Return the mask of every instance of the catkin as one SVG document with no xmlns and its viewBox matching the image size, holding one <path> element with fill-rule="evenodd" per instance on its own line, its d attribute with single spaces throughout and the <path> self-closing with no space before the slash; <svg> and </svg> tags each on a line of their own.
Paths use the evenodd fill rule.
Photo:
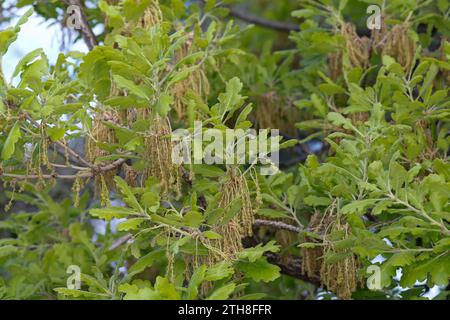
<svg viewBox="0 0 450 320">
<path fill-rule="evenodd" d="M 223 255 L 232 260 L 236 258 L 236 253 L 243 249 L 242 242 L 242 238 L 252 235 L 252 227 L 254 220 L 254 210 L 253 210 L 247 182 L 238 169 L 233 168 L 228 170 L 228 179 L 223 184 L 220 191 L 222 195 L 219 202 L 218 206 L 226 211 L 229 209 L 233 201 L 240 198 L 242 201 L 239 211 L 229 222 L 222 224 L 220 220 L 217 226 L 212 227 L 214 231 L 222 235 L 221 239 L 212 241 L 212 245 L 222 254 L 218 256 L 216 252 L 211 252 L 212 256 L 211 261 L 216 262 L 223 260 Z"/>
<path fill-rule="evenodd" d="M 120 122 L 118 113 L 114 111 L 98 110 L 97 114 L 94 117 L 91 132 L 86 144 L 86 153 L 88 161 L 102 166 L 111 163 L 111 161 L 105 161 L 98 163 L 98 158 L 106 156 L 110 153 L 100 147 L 100 143 L 103 144 L 110 145 L 117 142 L 115 135 L 114 130 L 106 126 L 103 121 L 111 121 L 115 123 Z M 117 173 L 117 169 L 107 171 L 97 174 L 94 179 L 96 194 L 100 197 L 102 204 L 107 204 L 109 200 L 109 190 L 114 189 L 114 177 Z"/>
<path fill-rule="evenodd" d="M 144 174 L 144 181 L 149 177 L 155 177 L 158 181 L 160 183 L 162 194 L 168 194 L 174 185 L 178 194 L 179 194 L 179 182 L 180 178 L 179 167 L 172 162 L 172 147 L 171 134 L 172 132 L 169 117 L 161 117 L 157 115 L 154 119 L 145 139 L 145 159 L 147 164 Z"/>
<path fill-rule="evenodd" d="M 186 79 L 178 82 L 172 87 L 171 92 L 174 99 L 174 108 L 180 120 L 186 120 L 187 116 L 188 108 L 186 99 L 186 95 L 191 91 L 199 98 L 206 102 L 210 92 L 210 84 L 204 69 L 203 65 L 199 65 L 196 69 L 192 71 Z M 191 33 L 188 40 L 180 49 L 176 54 L 176 61 L 179 61 L 190 54 L 193 42 L 193 33 Z M 200 113 L 196 112 L 197 116 Z"/>
<path fill-rule="evenodd" d="M 141 18 L 140 23 L 143 28 L 149 28 L 156 25 L 161 24 L 162 20 L 163 22 L 163 17 L 158 0 L 152 0 L 150 4 L 146 9 L 144 12 L 143 16 Z"/>
<path fill-rule="evenodd" d="M 347 57 L 351 68 L 358 67 L 364 69 L 369 65 L 370 61 L 370 40 L 366 37 L 359 37 L 357 33 L 354 25 L 350 23 L 346 23 L 341 26 L 340 32 L 344 39 L 344 47 L 345 57 Z"/>
<path fill-rule="evenodd" d="M 382 54 L 391 56 L 401 65 L 407 70 L 411 68 L 415 58 L 416 46 L 416 42 L 408 35 L 408 31 L 410 28 L 410 24 L 406 22 L 395 26 L 387 33 L 385 42 L 382 46 Z"/>
<path fill-rule="evenodd" d="M 297 108 L 294 108 L 287 100 L 282 98 L 275 92 L 271 91 L 257 97 L 256 102 L 256 106 L 254 110 L 254 121 L 259 129 L 278 129 L 283 133 L 290 136 L 296 136 L 297 132 L 296 123 L 300 116 Z"/>
<path fill-rule="evenodd" d="M 317 212 L 312 216 L 309 225 L 310 231 L 322 237 L 322 241 L 316 247 L 310 248 L 301 248 L 302 262 L 302 273 L 312 277 L 320 275 L 321 284 L 329 290 L 333 292 L 341 299 L 350 299 L 353 292 L 362 286 L 362 280 L 358 273 L 361 266 L 360 262 L 354 254 L 335 247 L 335 242 L 329 238 L 330 234 L 334 232 L 342 232 L 345 239 L 349 237 L 351 233 L 350 227 L 341 216 L 337 215 L 335 203 L 333 203 L 324 214 Z M 338 253 L 349 253 L 346 257 L 336 262 L 332 263 L 326 261 L 326 257 Z M 316 241 L 314 239 L 307 237 L 305 241 Z"/>
</svg>

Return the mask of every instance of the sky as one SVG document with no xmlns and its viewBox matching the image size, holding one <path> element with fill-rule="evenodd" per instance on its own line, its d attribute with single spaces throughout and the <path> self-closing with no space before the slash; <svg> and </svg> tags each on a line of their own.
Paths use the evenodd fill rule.
<svg viewBox="0 0 450 320">
<path fill-rule="evenodd" d="M 59 25 L 55 25 L 49 26 L 49 23 L 35 13 L 34 12 L 27 22 L 22 26 L 18 38 L 10 47 L 3 59 L 3 69 L 6 79 L 9 79 L 15 67 L 22 57 L 28 53 L 38 48 L 43 48 L 51 64 L 55 63 L 59 53 L 61 52 L 60 44 L 61 40 L 61 30 Z M 66 51 L 78 51 L 87 52 L 87 48 L 82 40 L 79 40 Z M 30 7 L 25 7 L 20 9 L 19 14 L 20 15 L 24 14 Z M 19 18 L 13 19 L 11 25 L 15 25 L 18 19 Z M 10 25 L 2 25 L 2 29 Z"/>
</svg>

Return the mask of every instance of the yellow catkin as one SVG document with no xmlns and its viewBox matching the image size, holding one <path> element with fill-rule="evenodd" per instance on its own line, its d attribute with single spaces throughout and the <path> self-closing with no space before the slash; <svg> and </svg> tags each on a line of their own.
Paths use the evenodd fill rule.
<svg viewBox="0 0 450 320">
<path fill-rule="evenodd" d="M 142 17 L 141 18 L 140 23 L 143 28 L 149 28 L 153 26 L 157 25 L 161 23 L 163 19 L 163 17 L 158 0 L 152 0 L 148 7 L 146 8 Z"/>
<path fill-rule="evenodd" d="M 227 210 L 233 201 L 240 198 L 243 201 L 238 213 L 228 222 L 223 224 L 220 218 L 217 224 L 212 226 L 211 230 L 221 235 L 221 239 L 210 239 L 202 238 L 201 242 L 208 250 L 208 256 L 190 255 L 183 255 L 186 266 L 186 276 L 189 278 L 194 270 L 203 264 L 210 266 L 222 261 L 232 261 L 236 259 L 236 253 L 243 250 L 242 239 L 252 235 L 252 227 L 254 220 L 254 213 L 246 179 L 242 175 L 238 169 L 229 169 L 227 174 L 228 178 L 221 187 L 220 192 L 222 196 L 219 200 L 218 207 Z M 201 290 L 202 294 L 208 292 L 211 287 L 210 282 L 203 282 Z"/>
<path fill-rule="evenodd" d="M 391 56 L 401 65 L 407 70 L 410 70 L 414 61 L 415 54 L 416 50 L 416 42 L 409 36 L 408 31 L 410 28 L 410 24 L 406 22 L 401 24 L 396 25 L 386 34 L 385 41 L 381 44 L 382 50 L 382 54 Z"/>
<path fill-rule="evenodd" d="M 212 245 L 222 254 L 211 252 L 212 257 L 212 262 L 222 261 L 224 256 L 231 260 L 236 259 L 236 253 L 243 249 L 242 242 L 242 238 L 253 235 L 252 226 L 254 222 L 254 210 L 253 210 L 247 182 L 238 169 L 232 168 L 228 170 L 228 178 L 222 186 L 220 191 L 222 196 L 219 201 L 218 207 L 228 210 L 232 202 L 240 198 L 242 203 L 238 213 L 227 223 L 223 225 L 219 223 L 220 224 L 212 228 L 214 231 L 222 235 L 221 239 L 212 241 Z"/>
<path fill-rule="evenodd" d="M 319 275 L 321 283 L 326 289 L 333 292 L 341 299 L 351 299 L 352 293 L 362 286 L 362 280 L 358 273 L 361 266 L 360 262 L 354 254 L 335 247 L 335 243 L 329 239 L 329 235 L 334 232 L 342 232 L 344 235 L 344 239 L 351 235 L 351 230 L 349 225 L 342 217 L 337 215 L 335 204 L 332 204 L 323 215 L 321 212 L 316 212 L 311 218 L 309 226 L 310 231 L 322 237 L 322 241 L 314 248 L 301 248 L 302 262 L 302 273 L 314 278 Z M 349 253 L 346 257 L 334 263 L 330 263 L 326 261 L 326 257 L 338 253 Z M 305 240 L 309 242 L 318 240 L 307 237 Z"/>
<path fill-rule="evenodd" d="M 139 176 L 137 171 L 133 169 L 133 167 L 127 164 L 123 164 L 122 167 L 125 176 L 125 180 L 129 186 L 133 187 L 137 187 L 139 185 L 138 180 L 139 180 Z"/>
<path fill-rule="evenodd" d="M 100 144 L 110 145 L 117 142 L 113 129 L 107 127 L 103 121 L 110 121 L 115 123 L 119 123 L 119 117 L 117 112 L 113 111 L 100 110 L 94 117 L 91 132 L 86 144 L 86 155 L 89 162 L 102 166 L 108 164 L 112 161 L 106 161 L 98 163 L 97 158 L 109 155 L 109 152 L 101 148 Z M 95 176 L 96 193 L 103 196 L 103 200 L 106 195 L 105 188 L 108 190 L 114 188 L 114 177 L 117 173 L 117 170 L 110 170 Z"/>
<path fill-rule="evenodd" d="M 210 84 L 204 69 L 202 65 L 192 71 L 187 78 L 176 83 L 172 88 L 171 93 L 174 99 L 174 108 L 180 120 L 185 120 L 187 116 L 188 107 L 187 105 L 186 96 L 188 92 L 192 91 L 196 96 L 204 101 L 207 101 L 210 91 Z M 190 33 L 187 41 L 176 54 L 176 61 L 179 61 L 190 54 L 193 41 L 193 33 Z M 200 113 L 196 112 L 197 116 Z"/>
<path fill-rule="evenodd" d="M 284 134 L 295 137 L 297 134 L 296 122 L 298 122 L 300 114 L 297 108 L 293 107 L 291 103 L 285 99 L 281 98 L 276 92 L 272 91 L 261 95 L 256 100 L 256 106 L 254 110 L 254 120 L 258 129 L 278 129 Z"/>
<path fill-rule="evenodd" d="M 147 165 L 144 174 L 144 181 L 149 177 L 155 177 L 160 184 L 161 188 L 162 194 L 168 194 L 175 185 L 177 193 L 179 193 L 178 189 L 180 176 L 179 167 L 172 162 L 172 154 L 171 127 L 169 117 L 161 117 L 157 115 L 153 120 L 153 121 L 145 139 L 145 158 Z"/>
<path fill-rule="evenodd" d="M 357 67 L 362 68 L 367 68 L 370 62 L 370 39 L 366 37 L 359 37 L 357 33 L 354 25 L 350 23 L 346 23 L 341 26 L 340 32 L 344 39 L 344 49 L 345 57 L 347 57 L 350 67 L 353 68 Z"/>
<path fill-rule="evenodd" d="M 81 178 L 77 176 L 72 186 L 72 191 L 74 195 L 74 199 L 73 204 L 74 202 L 74 207 L 78 207 L 79 205 L 81 187 Z"/>
<path fill-rule="evenodd" d="M 338 51 L 333 53 L 328 56 L 328 66 L 330 74 L 330 78 L 334 81 L 337 81 L 338 79 L 342 74 L 343 73 L 342 68 L 342 51 Z"/>
</svg>

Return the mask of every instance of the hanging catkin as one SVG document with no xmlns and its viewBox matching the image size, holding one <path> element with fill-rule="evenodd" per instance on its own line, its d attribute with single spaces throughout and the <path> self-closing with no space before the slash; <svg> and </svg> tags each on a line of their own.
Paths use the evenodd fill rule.
<svg viewBox="0 0 450 320">
<path fill-rule="evenodd" d="M 386 36 L 385 42 L 382 46 L 382 54 L 391 56 L 401 65 L 407 70 L 410 70 L 414 61 L 415 54 L 416 50 L 416 42 L 409 36 L 408 31 L 410 28 L 410 24 L 406 22 L 401 24 L 395 25 L 392 29 Z"/>
<path fill-rule="evenodd" d="M 322 241 L 316 247 L 310 248 L 301 248 L 302 262 L 302 273 L 312 277 L 320 275 L 321 284 L 328 290 L 333 291 L 340 299 L 350 299 L 353 292 L 358 288 L 362 286 L 362 280 L 358 273 L 361 266 L 359 261 L 355 255 L 351 252 L 336 248 L 335 242 L 330 239 L 330 234 L 338 232 L 343 233 L 344 240 L 349 237 L 351 233 L 350 227 L 341 216 L 337 215 L 335 202 L 324 213 L 316 212 L 311 218 L 308 230 L 322 237 Z M 345 258 L 335 262 L 328 262 L 325 258 L 335 254 L 346 254 Z M 307 237 L 305 241 L 316 241 L 314 239 Z"/>
<path fill-rule="evenodd" d="M 174 101 L 174 108 L 180 120 L 185 120 L 187 116 L 188 108 L 186 97 L 187 94 L 191 91 L 199 98 L 206 102 L 210 92 L 210 85 L 203 66 L 201 65 L 191 72 L 187 78 L 176 83 L 173 87 L 171 91 Z M 184 44 L 176 54 L 176 61 L 179 61 L 187 56 L 191 53 L 193 42 L 193 33 L 190 33 L 188 41 Z M 196 112 L 197 116 L 200 113 Z"/>
<path fill-rule="evenodd" d="M 254 220 L 254 210 L 253 210 L 247 182 L 245 178 L 238 168 L 230 168 L 227 173 L 228 178 L 221 187 L 221 197 L 217 207 L 224 209 L 226 213 L 230 208 L 231 204 L 237 199 L 241 199 L 241 205 L 239 210 L 233 218 L 228 222 L 223 224 L 220 219 L 218 225 L 213 227 L 214 231 L 220 234 L 223 238 L 212 241 L 212 244 L 222 255 L 211 252 L 212 256 L 212 262 L 217 262 L 222 260 L 224 254 L 228 259 L 232 260 L 236 258 L 236 253 L 243 249 L 242 242 L 242 238 L 252 235 L 252 227 Z"/>
<path fill-rule="evenodd" d="M 257 97 L 256 104 L 254 111 L 254 120 L 259 129 L 278 129 L 284 134 L 295 137 L 297 134 L 296 122 L 298 122 L 300 115 L 297 108 L 293 107 L 293 105 L 273 91 L 271 91 Z"/>
<path fill-rule="evenodd" d="M 162 14 L 158 0 L 151 0 L 151 1 L 149 5 L 145 10 L 143 15 L 141 18 L 140 23 L 143 28 L 147 29 L 151 27 L 159 24 L 163 21 L 163 17 Z"/>
<path fill-rule="evenodd" d="M 357 67 L 365 69 L 369 65 L 370 53 L 370 40 L 366 37 L 361 37 L 356 33 L 356 29 L 354 25 L 350 23 L 344 23 L 341 27 L 340 32 L 344 39 L 344 50 L 345 56 L 348 60 L 350 67 L 354 68 Z"/>
<path fill-rule="evenodd" d="M 154 118 L 145 138 L 145 154 L 146 166 L 144 174 L 144 181 L 149 177 L 155 177 L 160 184 L 161 188 L 162 194 L 166 194 L 170 191 L 174 189 L 179 193 L 179 186 L 180 178 L 179 167 L 172 162 L 172 147 L 171 134 L 172 132 L 169 118 L 156 115 Z M 146 109 L 140 111 L 144 113 L 144 117 L 148 117 L 148 110 Z"/>
<path fill-rule="evenodd" d="M 100 166 L 103 166 L 111 163 L 111 161 L 106 161 L 98 162 L 98 158 L 109 155 L 109 152 L 100 147 L 101 144 L 106 145 L 111 145 L 117 143 L 114 130 L 105 125 L 104 121 L 110 121 L 114 123 L 119 123 L 120 119 L 119 114 L 113 110 L 111 111 L 103 109 L 99 106 L 93 120 L 92 128 L 86 144 L 86 152 L 87 158 L 90 162 Z M 95 176 L 95 188 L 96 194 L 100 197 L 102 204 L 106 205 L 108 203 L 109 195 L 109 190 L 114 189 L 114 177 L 117 173 L 117 169 L 113 169 L 105 172 L 100 173 Z"/>
</svg>

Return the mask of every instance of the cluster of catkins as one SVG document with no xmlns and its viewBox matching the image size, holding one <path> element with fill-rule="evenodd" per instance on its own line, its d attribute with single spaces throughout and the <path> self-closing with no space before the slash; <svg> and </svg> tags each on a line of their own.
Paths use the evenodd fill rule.
<svg viewBox="0 0 450 320">
<path fill-rule="evenodd" d="M 255 125 L 260 129 L 279 129 L 283 134 L 294 137 L 297 135 L 296 121 L 299 119 L 299 110 L 292 105 L 286 98 L 280 97 L 278 93 L 273 91 L 260 95 L 256 100 L 256 107 L 253 113 Z"/>
<path fill-rule="evenodd" d="M 364 69 L 370 66 L 370 61 L 372 54 L 379 54 L 391 56 L 401 65 L 407 70 L 411 68 L 414 61 L 414 57 L 416 52 L 416 42 L 409 34 L 410 25 L 407 21 L 400 24 L 396 25 L 389 29 L 387 25 L 383 24 L 380 30 L 374 30 L 369 38 L 365 36 L 360 37 L 357 33 L 354 25 L 350 23 L 343 23 L 338 30 L 343 39 L 343 48 L 340 50 L 329 55 L 328 63 L 331 77 L 334 81 L 343 74 L 342 70 L 343 66 L 351 68 L 358 67 Z"/>
<path fill-rule="evenodd" d="M 174 108 L 180 120 L 186 120 L 188 113 L 188 107 L 187 95 L 192 93 L 204 101 L 207 101 L 210 91 L 210 84 L 205 71 L 203 65 L 200 65 L 191 72 L 187 78 L 176 83 L 172 88 L 171 93 L 174 99 Z M 193 33 L 190 32 L 188 40 L 183 45 L 176 55 L 176 60 L 180 61 L 189 55 L 193 46 L 193 42 L 192 39 Z M 198 112 L 194 113 L 197 117 Z"/>
<path fill-rule="evenodd" d="M 332 239 L 331 234 L 342 234 L 344 240 L 352 233 L 350 227 L 344 219 L 336 213 L 336 209 L 335 205 L 331 205 L 324 213 L 320 212 L 316 212 L 311 218 L 308 228 L 311 232 L 316 234 L 322 239 L 315 247 L 301 248 L 302 262 L 302 273 L 311 277 L 315 277 L 319 276 L 321 283 L 326 289 L 332 291 L 341 299 L 350 299 L 353 292 L 363 285 L 361 276 L 358 272 L 361 267 L 360 261 L 352 252 L 347 249 L 341 249 L 336 247 L 336 239 Z M 344 257 L 335 262 L 327 261 L 327 257 L 337 254 L 342 254 Z M 318 241 L 308 237 L 305 241 Z"/>
</svg>

